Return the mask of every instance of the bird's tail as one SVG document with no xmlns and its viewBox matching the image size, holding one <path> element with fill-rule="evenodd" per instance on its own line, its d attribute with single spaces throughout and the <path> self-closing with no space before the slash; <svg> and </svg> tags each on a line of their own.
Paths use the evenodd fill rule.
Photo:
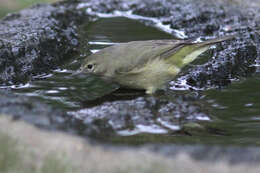
<svg viewBox="0 0 260 173">
<path fill-rule="evenodd" d="M 214 39 L 210 39 L 202 42 L 196 42 L 196 40 L 192 39 L 189 40 L 185 42 L 183 43 L 187 45 L 192 45 L 196 44 L 198 47 L 202 47 L 207 45 L 211 45 L 225 41 L 234 39 L 236 36 L 237 35 L 231 35 L 229 36 L 225 36 Z"/>
<path fill-rule="evenodd" d="M 169 62 L 173 64 L 176 64 L 177 67 L 181 68 L 195 60 L 198 56 L 209 49 L 209 47 L 217 43 L 221 42 L 235 38 L 234 34 L 233 36 L 227 36 L 215 39 L 212 39 L 201 42 L 195 42 L 195 40 L 187 40 L 183 41 L 183 43 L 180 49 L 176 51 L 174 55 L 168 59 Z"/>
</svg>

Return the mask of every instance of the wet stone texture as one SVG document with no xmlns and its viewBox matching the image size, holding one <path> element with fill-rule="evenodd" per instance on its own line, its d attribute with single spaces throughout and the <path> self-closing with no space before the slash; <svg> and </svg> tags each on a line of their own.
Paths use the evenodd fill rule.
<svg viewBox="0 0 260 173">
<path fill-rule="evenodd" d="M 1 90 L 0 93 L 0 114 L 12 116 L 14 120 L 22 119 L 23 120 L 34 124 L 37 126 L 42 128 L 51 130 L 52 129 L 66 129 L 66 117 L 67 117 L 66 113 L 60 110 L 54 108 L 49 105 L 44 104 L 34 99 L 28 98 L 29 97 L 18 96 L 11 93 L 10 91 L 6 90 Z"/>
<path fill-rule="evenodd" d="M 8 15 L 0 21 L 0 84 L 14 84 L 24 83 L 32 78 L 33 76 L 49 72 L 51 69 L 55 69 L 59 66 L 75 52 L 79 43 L 77 36 L 76 29 L 77 17 L 79 20 L 79 16 L 73 10 L 61 5 L 60 6 L 46 5 L 38 5 L 26 10 Z"/>
<path fill-rule="evenodd" d="M 78 111 L 74 112 L 69 112 L 73 119 L 79 121 L 81 120 L 88 128 L 83 132 L 89 135 L 94 134 L 103 136 L 102 133 L 107 132 L 112 134 L 116 132 L 120 135 L 132 135 L 142 133 L 163 133 L 161 134 L 169 133 L 180 130 L 180 126 L 186 123 L 195 122 L 199 120 L 207 120 L 211 119 L 206 115 L 208 114 L 202 112 L 204 108 L 201 108 L 200 104 L 193 101 L 197 98 L 193 96 L 187 96 L 175 95 L 176 99 L 169 101 L 169 98 L 159 98 L 147 96 L 148 97 L 138 97 L 134 99 L 130 99 L 115 101 L 107 100 L 99 105 L 97 105 L 91 108 L 82 109 Z"/>
<path fill-rule="evenodd" d="M 40 5 L 8 16 L 0 21 L 0 84 L 24 83 L 33 78 L 34 75 L 51 72 L 49 71 L 58 67 L 78 49 L 79 45 L 77 29 L 78 25 L 77 20 L 81 17 L 90 17 L 87 8 L 91 8 L 93 12 L 112 13 L 117 10 L 122 11 L 132 10 L 134 14 L 161 19 L 164 24 L 168 24 L 174 29 L 182 30 L 189 38 L 201 36 L 203 38 L 237 34 L 235 39 L 217 45 L 217 48 L 209 51 L 212 56 L 205 64 L 188 69 L 182 76 L 190 86 L 201 88 L 226 86 L 234 79 L 250 76 L 255 70 L 252 65 L 259 56 L 260 42 L 260 36 L 255 29 L 259 27 L 260 21 L 258 17 L 260 10 L 256 8 L 242 9 L 231 4 L 220 1 L 213 2 L 188 0 L 184 1 L 178 0 L 165 1 L 153 0 L 122 1 L 116 0 L 90 0 L 86 1 L 68 1 L 54 5 Z M 205 103 L 199 103 L 199 97 L 189 96 L 189 92 L 179 96 L 169 89 L 161 96 L 137 96 L 130 99 L 112 98 L 113 94 L 92 102 L 86 102 L 83 109 L 67 113 L 62 111 L 56 114 L 50 107 L 40 103 L 32 103 L 24 97 L 20 99 L 4 90 L 0 92 L 0 112 L 13 115 L 38 125 L 63 129 L 73 129 L 82 135 L 101 134 L 125 134 L 127 130 L 137 132 L 143 130 L 140 126 L 154 127 L 155 131 L 166 132 L 177 129 L 181 123 L 210 119 Z M 61 127 L 66 122 L 70 128 Z M 140 21 L 150 25 L 154 24 L 144 21 Z M 55 119 L 50 120 L 50 116 Z M 203 104 L 203 108 L 199 105 Z"/>
<path fill-rule="evenodd" d="M 218 49 L 214 50 L 213 55 L 213 59 L 206 63 L 201 66 L 198 66 L 189 70 L 188 74 L 185 75 L 188 85 L 195 86 L 199 88 L 216 86 L 214 87 L 221 87 L 231 83 L 231 80 L 249 76 L 254 73 L 255 69 L 251 64 L 254 64 L 257 57 L 259 56 L 258 51 L 256 46 L 249 42 L 245 43 L 242 40 L 242 44 L 237 45 L 237 43 L 231 43 L 227 47 L 227 43 L 221 43 L 223 46 L 219 45 Z"/>
</svg>

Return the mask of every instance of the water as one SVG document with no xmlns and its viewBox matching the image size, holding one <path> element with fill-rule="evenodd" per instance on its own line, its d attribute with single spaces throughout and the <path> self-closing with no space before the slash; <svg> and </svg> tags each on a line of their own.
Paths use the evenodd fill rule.
<svg viewBox="0 0 260 173">
<path fill-rule="evenodd" d="M 208 143 L 213 144 L 260 145 L 260 94 L 259 90 L 260 86 L 260 74 L 258 70 L 255 74 L 248 78 L 235 81 L 230 85 L 222 89 L 211 89 L 199 91 L 190 91 L 184 81 L 183 88 L 173 88 L 176 99 L 172 100 L 176 103 L 185 104 L 186 102 L 181 99 L 183 95 L 197 95 L 190 97 L 194 100 L 187 101 L 187 104 L 195 104 L 194 109 L 200 107 L 206 113 L 202 115 L 196 113 L 192 116 L 181 117 L 178 115 L 172 115 L 172 117 L 158 117 L 154 120 L 144 123 L 136 123 L 133 128 L 128 125 L 123 128 L 119 127 L 115 127 L 114 130 L 105 132 L 104 136 L 100 135 L 95 137 L 107 142 L 132 144 L 151 143 Z M 90 75 L 84 76 L 71 76 L 79 67 L 83 57 L 79 57 L 65 65 L 62 69 L 58 69 L 47 75 L 36 76 L 34 81 L 22 86 L 12 86 L 13 92 L 21 95 L 25 95 L 37 98 L 56 107 L 66 110 L 72 118 L 84 119 L 86 126 L 92 126 L 92 122 L 95 117 L 85 117 L 87 112 L 96 111 L 88 103 L 88 101 L 95 101 L 117 90 L 119 86 L 108 81 L 104 81 L 95 76 Z M 161 31 L 164 29 L 150 27 L 133 20 L 122 17 L 113 17 L 109 16 L 108 18 L 101 18 L 83 27 L 84 32 L 83 37 L 88 38 L 92 53 L 105 47 L 122 42 L 137 40 L 166 39 L 173 38 L 171 34 Z M 145 95 L 137 91 L 131 92 L 126 91 L 117 94 L 114 100 L 123 101 Z M 120 121 L 110 119 L 107 122 L 115 126 L 121 126 Z M 106 109 L 105 105 L 103 107 L 95 109 Z M 186 123 L 180 123 L 181 118 Z"/>
<path fill-rule="evenodd" d="M 255 76 L 242 80 L 238 82 L 235 82 L 225 89 L 219 91 L 217 90 L 210 90 L 205 92 L 205 99 L 210 103 L 211 107 L 211 111 L 214 116 L 218 118 L 214 123 L 216 127 L 221 127 L 219 128 L 225 129 L 229 136 L 227 139 L 229 143 L 234 143 L 245 144 L 252 143 L 258 145 L 260 144 L 260 136 L 259 132 L 260 128 L 260 94 L 259 90 L 260 86 L 260 75 L 256 74 Z"/>
</svg>

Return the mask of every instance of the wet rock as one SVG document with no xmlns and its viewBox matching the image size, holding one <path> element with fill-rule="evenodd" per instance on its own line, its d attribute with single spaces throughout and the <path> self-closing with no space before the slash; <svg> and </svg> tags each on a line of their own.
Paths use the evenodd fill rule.
<svg viewBox="0 0 260 173">
<path fill-rule="evenodd" d="M 179 145 L 174 146 L 166 145 L 162 146 L 151 145 L 146 147 L 155 152 L 158 152 L 165 155 L 169 157 L 172 157 L 183 152 L 185 152 L 193 158 L 197 160 L 205 161 L 209 163 L 212 162 L 223 160 L 227 161 L 231 164 L 252 163 L 258 163 L 260 160 L 260 151 L 258 147 L 240 147 L 228 146 L 224 147 L 213 145 L 214 146 L 204 145 L 197 145 L 189 146 L 191 145 L 183 146 L 177 146 Z"/>
<path fill-rule="evenodd" d="M 162 2 L 163 1 L 141 1 L 143 2 L 135 6 L 134 11 L 134 13 L 142 16 L 151 17 L 168 17 L 172 14 L 171 11 L 172 11 L 170 7 L 172 4 L 166 1 Z M 152 7 L 152 9 L 148 8 L 151 7 Z"/>
<path fill-rule="evenodd" d="M 20 96 L 13 94 L 9 91 L 5 90 L 1 90 L 0 93 L 0 114 L 3 114 L 8 115 L 14 117 L 12 118 L 18 120 L 23 120 L 36 125 L 36 126 L 47 129 L 66 129 L 66 120 L 67 114 L 63 111 L 52 107 L 52 106 L 44 104 L 39 101 L 35 99 L 29 98 L 24 96 Z"/>
<path fill-rule="evenodd" d="M 191 96 L 171 95 L 171 97 L 176 97 L 176 99 L 170 101 L 167 96 L 159 98 L 153 97 L 138 97 L 134 99 L 113 101 L 109 99 L 113 96 L 107 96 L 107 100 L 102 103 L 92 107 L 73 112 L 69 112 L 73 119 L 79 121 L 86 126 L 83 133 L 99 136 L 104 135 L 104 133 L 112 135 L 116 134 L 129 136 L 142 133 L 159 134 L 172 133 L 181 130 L 183 124 L 196 121 L 205 120 L 210 120 L 210 118 L 207 114 L 205 109 L 200 107 L 200 103 L 194 103 L 193 101 L 195 98 Z"/>
<path fill-rule="evenodd" d="M 79 43 L 76 30 L 77 28 L 75 24 L 81 16 L 71 9 L 62 5 L 37 5 L 31 8 L 23 10 L 17 13 L 13 13 L 8 15 L 0 21 L 0 84 L 4 84 L 23 83 L 29 80 L 35 75 L 47 73 L 52 69 L 59 67 L 61 65 L 76 52 Z"/>
<path fill-rule="evenodd" d="M 255 67 L 251 65 L 255 63 L 256 58 L 259 56 L 258 49 L 255 45 L 249 42 L 244 42 L 239 44 L 235 43 L 227 42 L 229 43 L 222 43 L 222 48 L 220 45 L 212 54 L 213 59 L 210 60 L 206 63 L 189 69 L 187 74 L 183 75 L 182 79 L 186 78 L 188 85 L 195 86 L 199 88 L 212 87 L 212 86 L 221 87 L 226 86 L 231 83 L 232 79 L 238 79 L 242 77 L 247 77 L 251 75 L 255 72 Z"/>
</svg>

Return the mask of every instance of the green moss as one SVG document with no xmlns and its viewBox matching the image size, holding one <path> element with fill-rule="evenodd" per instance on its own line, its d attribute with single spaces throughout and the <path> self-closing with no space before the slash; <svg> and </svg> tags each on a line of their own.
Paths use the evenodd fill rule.
<svg viewBox="0 0 260 173">
<path fill-rule="evenodd" d="M 59 0 L 13 0 L 14 2 L 17 6 L 18 8 L 19 6 L 19 9 L 25 8 L 37 3 L 49 3 L 54 2 Z"/>
<path fill-rule="evenodd" d="M 43 163 L 43 165 L 40 170 L 40 173 L 66 173 L 75 172 L 70 164 L 60 160 L 55 156 L 54 155 L 51 155 L 47 156 Z"/>
<path fill-rule="evenodd" d="M 6 15 L 7 13 L 13 11 L 11 10 L 6 8 L 0 7 L 0 18 Z"/>
<path fill-rule="evenodd" d="M 18 143 L 10 137 L 7 135 L 0 133 L 0 173 L 9 173 L 13 172 L 20 173 L 65 173 L 76 172 L 73 168 L 69 162 L 62 159 L 58 159 L 54 154 L 47 155 L 46 159 L 41 160 L 35 159 L 32 156 L 29 152 L 28 148 L 24 148 L 23 150 L 19 150 L 18 147 Z M 24 161 L 24 157 L 30 159 L 26 162 Z M 37 168 L 36 164 L 37 165 L 43 165 L 39 168 Z M 36 160 L 43 163 L 39 163 L 35 162 Z"/>
<path fill-rule="evenodd" d="M 7 172 L 11 171 L 15 169 L 18 169 L 20 165 L 20 160 L 21 158 L 19 154 L 16 145 L 17 147 L 16 141 L 15 141 L 8 136 L 4 134 L 0 133 L 0 172 Z"/>
<path fill-rule="evenodd" d="M 0 14 L 0 18 L 4 16 L 8 13 L 13 12 L 20 10 L 24 8 L 26 8 L 37 3 L 50 3 L 58 1 L 59 0 L 10 0 L 11 4 L 10 6 L 10 4 L 6 4 L 6 1 L 2 2 L 1 1 Z"/>
<path fill-rule="evenodd" d="M 166 165 L 163 164 L 158 162 L 151 162 L 153 163 L 147 162 L 149 163 L 144 163 L 141 165 L 135 167 L 131 167 L 131 166 L 127 168 L 121 169 L 120 168 L 116 169 L 113 171 L 111 172 L 116 173 L 138 173 L 136 172 L 141 173 L 166 173 L 171 172 L 167 167 L 166 169 Z"/>
</svg>

